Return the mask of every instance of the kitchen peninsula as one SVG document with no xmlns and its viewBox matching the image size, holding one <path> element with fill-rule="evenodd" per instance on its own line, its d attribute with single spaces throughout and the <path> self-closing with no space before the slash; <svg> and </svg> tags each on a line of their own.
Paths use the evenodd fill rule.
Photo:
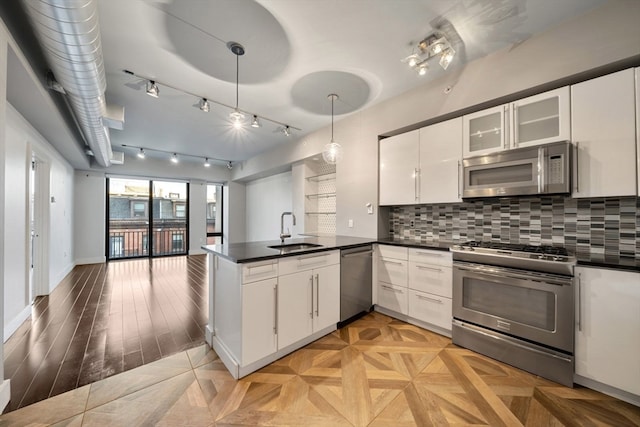
<svg viewBox="0 0 640 427">
<path fill-rule="evenodd" d="M 275 241 L 253 242 L 202 246 L 209 254 L 209 319 L 206 331 L 206 341 L 216 352 L 234 378 L 240 378 L 335 330 L 339 320 L 340 304 L 340 250 L 376 243 L 374 239 L 339 236 L 287 239 L 286 243 Z"/>
</svg>

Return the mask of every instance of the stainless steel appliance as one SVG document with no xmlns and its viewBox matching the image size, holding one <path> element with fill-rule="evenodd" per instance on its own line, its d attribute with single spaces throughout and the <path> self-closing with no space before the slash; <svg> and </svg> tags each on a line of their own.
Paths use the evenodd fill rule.
<svg viewBox="0 0 640 427">
<path fill-rule="evenodd" d="M 574 356 L 574 300 L 573 271 L 576 261 L 565 249 L 551 246 L 534 246 L 479 242 L 470 242 L 450 248 L 453 255 L 453 316 L 452 337 L 453 343 L 478 352 L 567 386 L 573 386 Z"/>
<path fill-rule="evenodd" d="M 346 249 L 341 250 L 341 281 L 340 320 L 341 324 L 363 313 L 370 311 L 372 304 L 372 256 L 373 252 L 371 244 L 359 247 Z"/>
<path fill-rule="evenodd" d="M 571 142 L 564 141 L 555 143 L 516 149 L 480 156 L 469 158 L 463 160 L 463 198 L 497 197 L 523 195 L 569 193 L 571 189 Z"/>
</svg>

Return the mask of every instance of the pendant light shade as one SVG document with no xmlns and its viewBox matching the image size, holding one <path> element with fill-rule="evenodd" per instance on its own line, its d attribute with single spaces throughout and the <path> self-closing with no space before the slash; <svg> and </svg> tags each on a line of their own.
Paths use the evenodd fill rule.
<svg viewBox="0 0 640 427">
<path fill-rule="evenodd" d="M 329 164 L 337 164 L 341 160 L 343 155 L 343 151 L 341 145 L 334 141 L 334 102 L 339 96 L 335 94 L 331 94 L 327 96 L 331 101 L 331 139 L 330 143 L 326 144 L 323 150 L 322 155 L 325 162 Z"/>
</svg>

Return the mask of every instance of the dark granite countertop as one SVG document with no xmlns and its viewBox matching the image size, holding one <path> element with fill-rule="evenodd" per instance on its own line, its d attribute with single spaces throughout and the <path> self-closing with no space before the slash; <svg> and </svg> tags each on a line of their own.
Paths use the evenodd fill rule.
<svg viewBox="0 0 640 427">
<path fill-rule="evenodd" d="M 237 263 L 245 263 L 285 257 L 290 256 L 298 256 L 302 254 L 316 253 L 338 249 L 343 249 L 376 243 L 378 239 L 373 239 L 343 236 L 317 236 L 313 237 L 302 237 L 285 239 L 285 244 L 309 243 L 322 246 L 302 249 L 289 252 L 284 252 L 278 249 L 268 247 L 282 244 L 279 240 L 212 245 L 201 246 L 205 250 Z"/>
<path fill-rule="evenodd" d="M 430 242 L 423 242 L 412 239 L 401 239 L 385 238 L 377 239 L 377 243 L 388 245 L 407 247 L 429 249 L 447 251 L 455 242 L 434 241 Z"/>
</svg>

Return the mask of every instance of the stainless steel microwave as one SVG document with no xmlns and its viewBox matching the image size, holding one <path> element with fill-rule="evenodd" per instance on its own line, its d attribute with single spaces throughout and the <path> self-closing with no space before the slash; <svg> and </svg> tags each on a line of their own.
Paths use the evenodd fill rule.
<svg viewBox="0 0 640 427">
<path fill-rule="evenodd" d="M 571 193 L 571 143 L 567 141 L 553 143 L 515 149 L 469 158 L 463 160 L 463 198 L 499 197 L 529 195 Z"/>
</svg>

